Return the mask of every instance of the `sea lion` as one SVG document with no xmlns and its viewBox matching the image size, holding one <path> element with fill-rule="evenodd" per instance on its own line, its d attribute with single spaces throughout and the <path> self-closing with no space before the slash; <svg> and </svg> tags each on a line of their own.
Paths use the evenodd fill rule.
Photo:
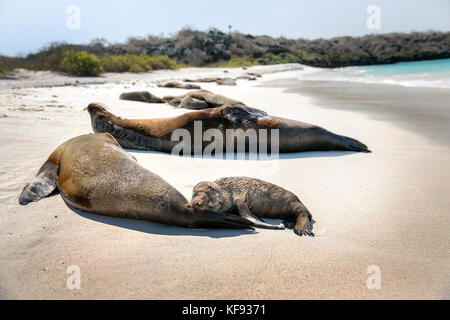
<svg viewBox="0 0 450 320">
<path fill-rule="evenodd" d="M 209 77 L 211 78 L 206 78 L 190 79 L 183 79 L 184 82 L 201 82 L 205 83 L 216 82 L 217 80 L 222 78 L 213 77 Z"/>
<path fill-rule="evenodd" d="M 172 106 L 176 106 L 180 108 L 192 109 L 199 110 L 209 108 L 214 108 L 226 104 L 226 103 L 243 104 L 242 102 L 223 96 L 224 95 L 215 94 L 207 90 L 199 90 L 197 91 L 192 91 L 180 96 L 166 96 L 162 98 L 165 102 Z"/>
<path fill-rule="evenodd" d="M 138 164 L 135 158 L 123 150 L 117 142 L 109 133 L 83 135 L 68 140 L 55 149 L 42 166 L 33 180 L 24 187 L 19 198 L 19 203 L 23 205 L 33 201 L 37 201 L 47 196 L 57 187 L 65 201 L 74 207 L 91 213 L 120 218 L 128 218 L 144 220 L 190 228 L 249 228 L 252 223 L 244 218 L 206 212 L 200 214 L 193 209 L 183 195 L 160 177 Z"/>
<path fill-rule="evenodd" d="M 187 82 L 202 82 L 207 83 L 214 82 L 219 85 L 224 85 L 235 86 L 236 84 L 235 79 L 234 79 L 227 77 L 222 78 L 218 77 L 212 77 L 210 78 L 189 79 L 185 79 L 182 81 Z"/>
<path fill-rule="evenodd" d="M 163 84 L 159 83 L 157 85 L 158 87 L 171 88 L 190 89 L 201 89 L 201 87 L 197 85 L 193 84 L 185 84 L 177 82 L 168 82 Z"/>
<path fill-rule="evenodd" d="M 137 92 L 132 92 L 122 93 L 119 97 L 119 99 L 136 101 L 152 103 L 164 103 L 164 101 L 160 98 L 154 95 L 147 91 L 135 91 Z"/>
<path fill-rule="evenodd" d="M 301 236 L 303 235 L 314 236 L 312 231 L 310 222 L 312 218 L 311 214 L 295 194 L 277 185 L 258 179 L 246 177 L 228 177 L 219 179 L 213 182 L 201 182 L 194 187 L 192 197 L 191 204 L 195 210 L 201 211 L 208 210 L 217 213 L 228 213 L 237 214 L 253 222 L 255 226 L 267 228 L 278 228 L 282 229 L 284 227 L 271 225 L 264 222 L 258 217 L 284 219 L 283 224 L 287 227 L 292 228 L 297 235 Z"/>
<path fill-rule="evenodd" d="M 251 81 L 257 80 L 256 77 L 248 75 L 243 75 L 236 77 L 237 81 L 239 79 L 243 79 Z"/>
<path fill-rule="evenodd" d="M 221 78 L 216 80 L 216 84 L 219 85 L 236 86 L 237 84 L 235 80 L 236 79 L 228 78 Z"/>
<path fill-rule="evenodd" d="M 204 139 L 199 142 L 195 140 L 196 133 L 194 131 L 199 124 L 202 136 L 209 129 L 217 129 L 223 138 L 223 149 L 225 153 L 227 140 L 245 142 L 245 148 L 242 152 L 255 152 L 255 146 L 260 153 L 262 145 L 267 142 L 266 148 L 263 152 L 271 152 L 271 139 L 267 138 L 265 142 L 259 138 L 265 133 L 267 137 L 272 135 L 271 129 L 278 129 L 279 140 L 278 145 L 280 153 L 311 151 L 341 150 L 361 152 L 370 152 L 364 144 L 352 138 L 335 134 L 321 127 L 294 120 L 271 116 L 264 111 L 237 104 L 226 104 L 220 107 L 188 112 L 181 115 L 169 118 L 145 119 L 123 119 L 114 115 L 97 103 L 90 103 L 86 109 L 90 112 L 92 129 L 96 132 L 109 132 L 115 137 L 122 147 L 136 149 L 154 150 L 171 153 L 173 148 L 181 142 L 172 140 L 172 133 L 177 129 L 185 129 L 192 135 L 190 153 L 200 155 L 211 142 Z M 247 143 L 245 136 L 249 129 L 255 129 L 258 142 L 254 144 Z M 230 132 L 226 129 L 235 129 Z M 236 146 L 234 151 L 238 150 Z"/>
</svg>

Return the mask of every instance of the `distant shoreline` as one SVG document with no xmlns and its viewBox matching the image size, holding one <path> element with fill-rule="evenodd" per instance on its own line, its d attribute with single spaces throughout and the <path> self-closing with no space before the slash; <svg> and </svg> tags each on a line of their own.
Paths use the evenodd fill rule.
<svg viewBox="0 0 450 320">
<path fill-rule="evenodd" d="M 393 84 L 377 84 L 359 83 L 344 81 L 300 80 L 296 78 L 287 78 L 270 81 L 264 81 L 260 86 L 284 88 L 286 93 L 296 93 L 313 98 L 321 107 L 365 113 L 370 117 L 378 120 L 391 122 L 405 129 L 422 135 L 450 149 L 450 109 L 448 105 L 450 98 L 450 89 L 423 87 L 409 87 Z"/>
<path fill-rule="evenodd" d="M 399 62 L 441 59 L 450 58 L 450 50 L 448 46 L 450 39 L 450 32 L 439 32 L 435 31 L 404 33 L 375 34 L 358 37 L 338 37 L 330 39 L 317 39 L 313 40 L 277 38 L 266 36 L 256 36 L 234 32 L 225 33 L 215 29 L 202 31 L 185 28 L 170 37 L 129 38 L 127 42 L 110 44 L 107 40 L 97 40 L 87 44 L 53 43 L 35 53 L 22 57 L 9 57 L 0 55 L 0 74 L 15 68 L 24 68 L 32 70 L 48 70 L 69 72 L 62 62 L 65 54 L 69 51 L 86 55 L 94 55 L 93 59 L 101 60 L 100 67 L 108 71 L 117 71 L 130 62 L 125 71 L 144 71 L 161 69 L 158 64 L 148 65 L 147 60 L 164 59 L 172 65 L 196 67 L 206 66 L 219 67 L 234 67 L 296 63 L 307 65 L 312 67 L 331 68 L 388 64 Z M 118 64 L 117 59 L 122 60 Z"/>
</svg>

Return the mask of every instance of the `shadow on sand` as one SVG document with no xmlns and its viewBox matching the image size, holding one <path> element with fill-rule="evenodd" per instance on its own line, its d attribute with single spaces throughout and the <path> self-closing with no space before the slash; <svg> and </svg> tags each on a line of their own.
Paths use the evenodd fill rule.
<svg viewBox="0 0 450 320">
<path fill-rule="evenodd" d="M 238 229 L 192 229 L 156 223 L 148 221 L 120 218 L 109 217 L 85 212 L 72 206 L 63 199 L 65 202 L 68 208 L 80 216 L 94 221 L 107 224 L 140 232 L 159 235 L 172 236 L 200 236 L 214 238 L 222 238 L 235 237 L 243 235 L 255 234 L 256 230 Z"/>
<path fill-rule="evenodd" d="M 313 158 L 332 157 L 350 156 L 351 155 L 358 154 L 361 152 L 347 151 L 307 151 L 305 152 L 285 153 L 281 153 L 277 155 L 268 155 L 264 157 L 258 158 L 258 161 L 270 161 L 288 159 Z M 174 157 L 187 158 L 212 159 L 210 160 L 227 160 L 231 161 L 238 160 L 250 160 L 250 153 L 235 153 L 228 157 L 224 155 L 226 154 L 221 155 L 187 156 L 181 156 L 173 155 Z M 147 150 L 129 149 L 124 148 L 126 151 L 134 153 L 143 154 L 164 154 L 168 156 L 172 156 L 170 154 L 158 151 Z"/>
</svg>

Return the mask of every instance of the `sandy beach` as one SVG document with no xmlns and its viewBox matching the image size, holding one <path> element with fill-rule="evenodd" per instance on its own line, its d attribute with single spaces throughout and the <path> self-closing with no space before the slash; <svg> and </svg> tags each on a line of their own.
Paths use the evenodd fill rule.
<svg viewBox="0 0 450 320">
<path fill-rule="evenodd" d="M 49 72 L 19 72 L 17 80 L 0 80 L 0 140 L 3 148 L 0 157 L 0 298 L 5 299 L 450 299 L 450 134 L 450 90 L 350 83 L 296 80 L 300 74 L 316 70 L 295 64 L 270 66 L 257 66 L 246 69 L 194 68 L 138 74 L 109 74 L 94 78 L 67 77 Z M 183 94 L 187 90 L 156 87 L 157 81 L 180 80 L 189 77 L 222 76 L 233 77 L 247 72 L 257 72 L 263 75 L 257 81 L 237 80 L 237 86 L 221 86 L 211 83 L 201 83 L 202 88 L 239 100 L 270 114 L 320 125 L 333 132 L 355 138 L 368 145 L 373 153 L 333 152 L 307 152 L 280 155 L 278 160 L 259 161 L 176 158 L 168 154 L 128 150 L 144 166 L 162 177 L 190 199 L 193 186 L 199 182 L 227 176 L 245 175 L 270 181 L 294 192 L 313 214 L 315 237 L 298 237 L 290 230 L 193 230 L 147 222 L 104 217 L 73 210 L 67 206 L 59 193 L 23 207 L 18 202 L 18 194 L 54 149 L 69 138 L 92 132 L 89 114 L 83 110 L 90 102 L 101 102 L 118 116 L 132 118 L 167 117 L 189 112 L 166 105 L 119 100 L 120 92 L 146 90 L 158 96 Z M 81 289 L 69 290 L 66 285 L 70 265 L 80 266 Z M 369 289 L 367 283 L 369 266 L 380 267 L 380 289 Z"/>
</svg>

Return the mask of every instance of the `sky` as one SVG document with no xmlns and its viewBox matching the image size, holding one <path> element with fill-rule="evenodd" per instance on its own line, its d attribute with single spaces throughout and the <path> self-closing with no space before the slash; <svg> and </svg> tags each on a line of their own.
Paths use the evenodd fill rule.
<svg viewBox="0 0 450 320">
<path fill-rule="evenodd" d="M 450 31 L 450 0 L 307 0 L 228 0 L 224 1 L 204 0 L 149 0 L 145 1 L 129 0 L 124 1 L 104 0 L 89 1 L 81 0 L 42 0 L 38 1 L 26 0 L 0 0 L 0 54 L 9 56 L 24 55 L 37 51 L 44 46 L 55 41 L 64 41 L 70 43 L 87 43 L 96 38 L 105 38 L 112 43 L 125 41 L 130 36 L 144 37 L 150 35 L 169 35 L 175 33 L 185 26 L 189 26 L 195 29 L 204 30 L 214 27 L 228 32 L 228 25 L 233 26 L 231 30 L 249 34 L 311 39 L 386 33 L 436 30 L 441 31 Z M 371 5 L 375 5 L 380 11 L 366 11 Z M 79 15 L 74 11 L 70 11 L 71 5 L 79 9 Z M 380 24 L 373 24 L 375 17 Z M 367 20 L 373 21 L 368 28 Z"/>
</svg>

